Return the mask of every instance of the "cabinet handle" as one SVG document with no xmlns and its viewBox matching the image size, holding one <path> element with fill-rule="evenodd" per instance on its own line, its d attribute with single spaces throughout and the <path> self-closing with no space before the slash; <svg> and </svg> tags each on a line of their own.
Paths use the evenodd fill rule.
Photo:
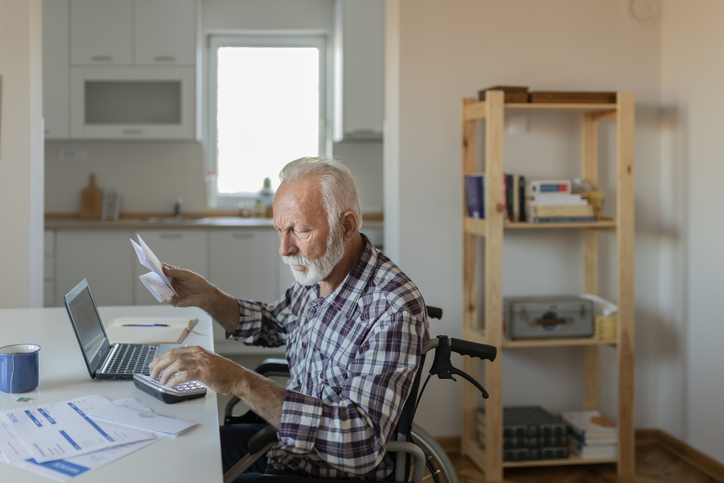
<svg viewBox="0 0 724 483">
<path fill-rule="evenodd" d="M 179 239 L 183 238 L 183 234 L 181 233 L 161 233 L 159 238 L 166 239 Z"/>
<path fill-rule="evenodd" d="M 176 59 L 176 57 L 171 55 L 159 55 L 154 57 L 154 61 L 161 62 L 174 62 Z"/>
<path fill-rule="evenodd" d="M 137 129 L 128 128 L 130 129 L 124 129 L 122 130 L 122 134 L 127 135 L 143 135 L 144 133 L 144 129 L 140 129 L 136 128 Z"/>
<path fill-rule="evenodd" d="M 113 60 L 113 56 L 105 55 L 94 55 L 96 56 L 92 56 L 90 60 L 93 62 L 109 62 Z"/>
<path fill-rule="evenodd" d="M 254 234 L 252 233 L 232 233 L 232 238 L 237 239 L 250 239 L 254 238 Z"/>
</svg>

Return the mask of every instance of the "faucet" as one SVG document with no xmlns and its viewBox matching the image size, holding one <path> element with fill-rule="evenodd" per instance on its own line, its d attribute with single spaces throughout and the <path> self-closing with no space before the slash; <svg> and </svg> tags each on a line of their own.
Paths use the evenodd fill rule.
<svg viewBox="0 0 724 483">
<path fill-rule="evenodd" d="M 181 206 L 182 200 L 181 198 L 177 198 L 173 205 L 173 214 L 174 218 L 179 219 L 181 218 Z"/>
</svg>

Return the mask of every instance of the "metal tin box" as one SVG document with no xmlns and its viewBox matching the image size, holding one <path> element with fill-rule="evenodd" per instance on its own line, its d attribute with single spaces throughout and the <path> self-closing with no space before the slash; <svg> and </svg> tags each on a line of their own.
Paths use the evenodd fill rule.
<svg viewBox="0 0 724 483">
<path fill-rule="evenodd" d="M 509 297 L 504 298 L 504 335 L 510 339 L 575 337 L 591 337 L 593 333 L 593 323 L 594 317 L 592 301 L 576 296 L 563 295 L 565 296 Z"/>
</svg>

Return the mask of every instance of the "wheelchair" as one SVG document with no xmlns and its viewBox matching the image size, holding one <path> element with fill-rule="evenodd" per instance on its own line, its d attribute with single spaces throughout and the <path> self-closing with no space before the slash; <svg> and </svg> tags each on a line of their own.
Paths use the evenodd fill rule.
<svg viewBox="0 0 724 483">
<path fill-rule="evenodd" d="M 413 422 L 416 411 L 427 383 L 432 376 L 455 381 L 454 375 L 462 377 L 474 385 L 481 391 L 483 398 L 488 398 L 488 393 L 477 381 L 453 365 L 450 360 L 452 352 L 493 362 L 498 350 L 493 346 L 438 335 L 423 345 L 420 365 L 415 376 L 410 394 L 404 405 L 393 435 L 386 448 L 395 461 L 395 469 L 389 477 L 381 482 L 416 483 L 431 481 L 438 483 L 458 483 L 457 475 L 449 458 L 437 441 L 422 428 Z M 249 453 L 225 473 L 223 482 L 230 483 L 277 443 L 277 433 L 275 427 L 269 426 L 254 435 L 249 442 Z M 241 415 L 233 415 L 234 406 L 241 400 L 235 396 L 226 404 L 224 425 L 265 422 L 250 410 Z M 267 359 L 253 369 L 260 374 L 269 377 L 284 377 L 289 375 L 287 361 L 283 359 Z M 262 475 L 255 481 L 261 483 L 308 483 L 310 478 L 273 475 Z M 426 355 L 434 350 L 434 359 L 424 384 L 420 387 Z M 441 319 L 442 308 L 427 306 L 428 318 Z M 351 479 L 316 478 L 326 483 L 350 483 Z"/>
</svg>

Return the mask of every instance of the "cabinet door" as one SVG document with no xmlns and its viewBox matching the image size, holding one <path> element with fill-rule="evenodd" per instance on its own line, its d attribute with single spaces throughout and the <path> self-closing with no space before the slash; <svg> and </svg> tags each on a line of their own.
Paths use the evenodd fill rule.
<svg viewBox="0 0 724 483">
<path fill-rule="evenodd" d="M 221 290 L 236 297 L 272 303 L 278 297 L 277 288 L 277 253 L 276 255 L 277 237 L 276 232 L 266 229 L 245 229 L 229 231 L 211 231 L 209 238 L 209 280 Z M 213 331 L 215 340 L 224 341 L 224 330 L 216 323 Z"/>
<path fill-rule="evenodd" d="M 384 43 L 385 5 L 384 0 L 338 0 L 336 5 L 335 20 L 335 63 L 342 64 L 335 66 L 334 88 L 335 92 L 335 114 L 333 126 L 334 141 L 347 140 L 381 140 L 384 115 Z"/>
<path fill-rule="evenodd" d="M 133 305 L 133 291 L 132 284 L 134 267 L 137 263 L 130 240 L 131 232 L 127 230 L 57 230 L 55 237 L 55 256 L 56 306 L 63 306 L 63 296 L 83 279 L 87 279 L 93 295 L 98 305 Z"/>
<path fill-rule="evenodd" d="M 178 230 L 164 229 L 162 230 L 142 230 L 138 232 L 144 242 L 148 245 L 159 260 L 174 266 L 195 272 L 207 278 L 208 274 L 208 247 L 207 238 L 209 233 L 205 230 Z M 135 305 L 158 305 L 157 301 L 138 278 L 142 274 L 148 273 L 148 269 L 136 261 L 134 265 L 135 269 L 133 280 Z"/>
<path fill-rule="evenodd" d="M 71 33 L 71 62 L 75 65 L 130 65 L 132 61 L 132 14 L 133 4 L 131 0 L 71 0 L 70 7 Z"/>
<path fill-rule="evenodd" d="M 44 0 L 42 4 L 43 62 L 43 108 L 45 139 L 67 139 L 70 133 L 69 124 L 69 46 L 69 10 L 68 0 Z"/>
<path fill-rule="evenodd" d="M 134 0 L 134 63 L 141 65 L 196 65 L 197 35 L 196 0 Z"/>
</svg>

